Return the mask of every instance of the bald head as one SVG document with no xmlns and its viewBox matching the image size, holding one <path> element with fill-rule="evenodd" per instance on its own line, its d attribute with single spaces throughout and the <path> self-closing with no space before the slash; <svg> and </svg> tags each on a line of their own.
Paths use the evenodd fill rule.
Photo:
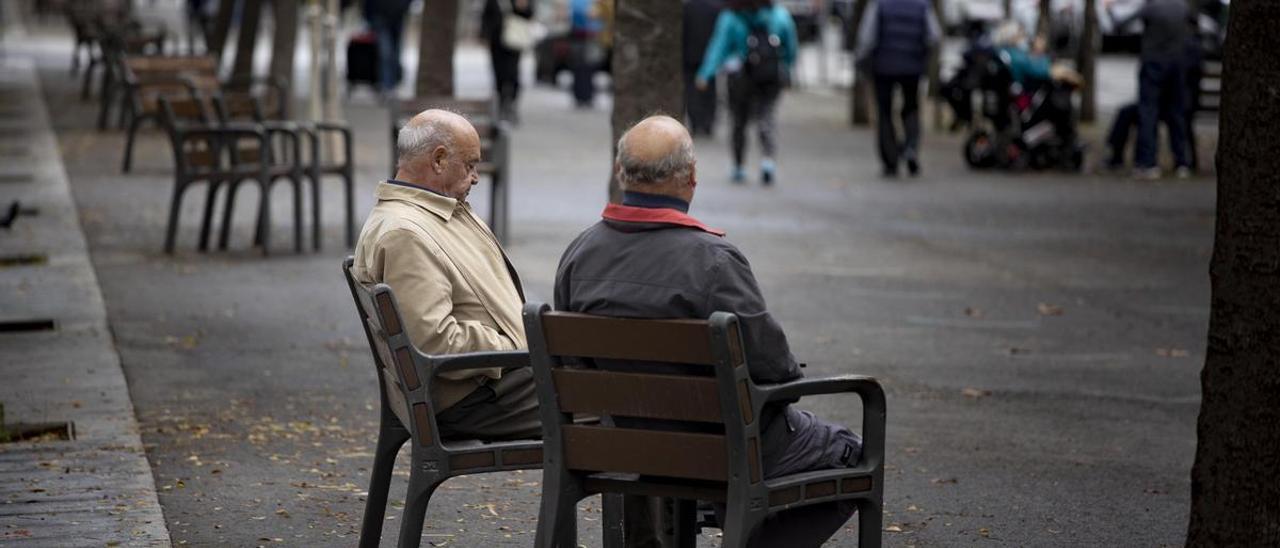
<svg viewBox="0 0 1280 548">
<path fill-rule="evenodd" d="M 669 116 L 651 116 L 639 122 L 622 135 L 619 141 L 615 168 L 620 185 L 625 190 L 676 195 L 688 191 L 688 197 L 682 197 L 687 200 L 692 196 L 695 160 L 690 135 L 682 124 Z"/>
<path fill-rule="evenodd" d="M 402 127 L 397 136 L 398 161 L 396 179 L 425 187 L 460 200 L 465 199 L 468 190 L 475 181 L 474 165 L 479 162 L 480 140 L 475 128 L 462 115 L 439 109 L 430 109 L 417 114 Z"/>
</svg>

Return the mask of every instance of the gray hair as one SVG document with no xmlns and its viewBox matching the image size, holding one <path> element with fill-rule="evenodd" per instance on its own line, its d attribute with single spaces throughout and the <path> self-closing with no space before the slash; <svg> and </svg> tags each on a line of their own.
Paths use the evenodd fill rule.
<svg viewBox="0 0 1280 548">
<path fill-rule="evenodd" d="M 670 181 L 687 179 L 691 173 L 695 162 L 695 157 L 692 143 L 686 139 L 681 142 L 677 150 L 656 160 L 646 160 L 632 157 L 624 137 L 618 141 L 616 163 L 619 167 L 617 175 L 620 187 L 624 190 L 640 185 L 652 185 Z"/>
<path fill-rule="evenodd" d="M 423 121 L 410 122 L 399 130 L 396 143 L 398 155 L 397 170 L 422 154 L 433 150 L 440 145 L 452 151 L 454 144 L 453 132 L 446 121 L 429 118 Z"/>
</svg>

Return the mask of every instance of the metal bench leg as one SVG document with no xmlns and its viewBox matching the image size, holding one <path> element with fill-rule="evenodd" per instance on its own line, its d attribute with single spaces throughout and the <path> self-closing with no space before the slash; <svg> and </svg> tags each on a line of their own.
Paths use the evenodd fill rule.
<svg viewBox="0 0 1280 548">
<path fill-rule="evenodd" d="M 410 437 L 410 433 L 400 425 L 391 412 L 384 404 L 382 422 L 379 433 L 359 542 L 359 548 L 378 548 L 385 515 L 385 510 L 390 482 L 396 457 L 401 447 Z"/>
<path fill-rule="evenodd" d="M 175 182 L 175 186 L 168 218 L 164 247 L 165 253 L 170 254 L 174 252 L 176 236 L 178 225 L 182 196 L 187 185 L 186 181 L 180 180 Z"/>
<path fill-rule="evenodd" d="M 264 177 L 260 182 L 261 193 L 259 213 L 255 231 L 255 243 L 261 246 L 264 257 L 270 254 L 270 234 L 271 230 L 270 209 L 270 201 L 271 187 L 269 179 Z"/>
<path fill-rule="evenodd" d="M 416 548 L 420 546 L 423 525 L 430 498 L 438 486 L 443 482 L 437 474 L 424 471 L 419 459 L 415 457 L 410 477 L 403 513 L 398 548 Z"/>
<path fill-rule="evenodd" d="M 310 176 L 310 181 L 312 196 L 312 233 L 313 249 L 320 252 L 322 245 L 322 240 L 321 235 L 322 229 L 321 208 L 322 210 L 321 175 L 317 169 L 314 168 Z"/>
<path fill-rule="evenodd" d="M 295 252 L 301 254 L 304 248 L 303 237 L 304 230 L 303 221 L 303 214 L 302 183 L 299 177 L 292 174 L 289 178 L 292 186 L 293 194 L 294 220 Z"/>
<path fill-rule="evenodd" d="M 577 502 L 582 498 L 580 489 L 574 484 L 566 484 L 559 479 L 564 471 L 544 469 L 543 494 L 540 507 L 535 542 L 536 548 L 573 548 L 577 547 L 576 514 Z"/>
<path fill-rule="evenodd" d="M 208 184 L 199 240 L 199 250 L 203 252 L 207 251 L 210 237 L 213 213 L 217 193 L 219 186 L 219 182 L 215 180 L 210 180 Z"/>
<path fill-rule="evenodd" d="M 602 539 L 604 548 L 624 548 L 623 518 L 624 514 L 623 505 L 623 495 L 614 493 L 607 493 L 602 495 Z"/>
<path fill-rule="evenodd" d="M 125 174 L 131 172 L 132 159 L 132 155 L 136 134 L 139 126 L 143 118 L 142 116 L 133 116 L 130 120 L 127 132 L 127 137 L 123 161 L 122 170 Z"/>
<path fill-rule="evenodd" d="M 881 547 L 882 531 L 882 508 L 876 501 L 866 500 L 860 500 L 858 506 L 859 532 L 859 548 L 877 548 Z"/>
<path fill-rule="evenodd" d="M 226 204 L 222 213 L 222 221 L 219 230 L 219 239 L 218 246 L 220 250 L 225 250 L 228 248 L 231 223 L 236 195 L 243 181 L 242 179 L 231 181 L 226 197 Z"/>
<path fill-rule="evenodd" d="M 349 249 L 355 247 L 356 232 L 354 216 L 354 171 L 351 164 L 354 160 L 348 156 L 347 160 L 348 164 L 343 174 L 343 180 L 345 196 L 346 232 L 346 242 Z"/>
</svg>

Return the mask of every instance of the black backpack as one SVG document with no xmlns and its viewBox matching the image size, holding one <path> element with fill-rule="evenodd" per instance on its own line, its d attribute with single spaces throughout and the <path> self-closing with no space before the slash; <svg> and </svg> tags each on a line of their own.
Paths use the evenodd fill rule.
<svg viewBox="0 0 1280 548">
<path fill-rule="evenodd" d="M 747 54 L 744 63 L 744 69 L 747 76 L 753 84 L 759 87 L 776 86 L 783 84 L 785 76 L 781 55 L 781 38 L 776 34 L 771 33 L 766 26 L 758 21 L 750 21 L 747 42 Z"/>
</svg>

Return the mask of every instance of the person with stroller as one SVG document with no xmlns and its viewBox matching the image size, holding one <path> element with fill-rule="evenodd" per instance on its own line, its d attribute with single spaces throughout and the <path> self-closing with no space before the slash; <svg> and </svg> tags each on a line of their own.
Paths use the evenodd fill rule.
<svg viewBox="0 0 1280 548">
<path fill-rule="evenodd" d="M 775 113 L 782 90 L 789 85 L 790 72 L 796 58 L 798 42 L 795 24 L 785 7 L 775 6 L 771 0 L 730 0 L 725 11 L 721 12 L 694 82 L 699 90 L 708 89 L 710 80 L 723 67 L 727 73 L 729 100 L 732 122 L 732 151 L 733 155 L 732 182 L 741 184 L 745 179 L 744 161 L 747 123 L 752 119 L 756 123 L 762 150 L 761 180 L 764 185 L 773 184 L 776 174 L 777 135 Z"/>
<path fill-rule="evenodd" d="M 859 28 L 855 57 L 864 72 L 869 71 L 873 76 L 877 109 L 878 146 L 883 166 L 883 174 L 888 177 L 896 177 L 899 161 L 905 161 L 909 174 L 915 177 L 920 172 L 919 157 L 920 124 L 919 117 L 919 83 L 925 71 L 930 50 L 937 45 L 941 37 L 941 28 L 929 0 L 877 0 L 868 4 Z M 902 91 L 903 104 L 900 114 L 905 139 L 899 143 L 893 121 L 893 99 L 896 88 Z"/>
</svg>

